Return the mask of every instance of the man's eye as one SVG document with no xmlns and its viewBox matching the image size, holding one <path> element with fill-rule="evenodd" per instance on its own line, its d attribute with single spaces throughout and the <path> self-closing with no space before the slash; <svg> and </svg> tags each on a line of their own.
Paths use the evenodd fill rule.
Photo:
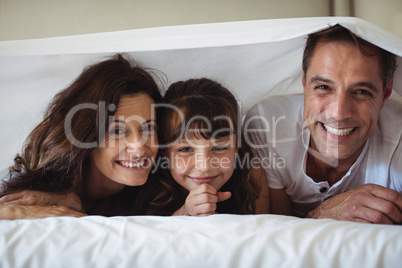
<svg viewBox="0 0 402 268">
<path fill-rule="evenodd" d="M 322 90 L 326 90 L 330 89 L 329 86 L 325 85 L 319 85 L 315 86 L 315 89 Z"/>
<path fill-rule="evenodd" d="M 355 92 L 355 93 L 359 95 L 362 95 L 370 97 L 374 95 L 368 90 L 362 89 L 360 89 Z"/>
</svg>

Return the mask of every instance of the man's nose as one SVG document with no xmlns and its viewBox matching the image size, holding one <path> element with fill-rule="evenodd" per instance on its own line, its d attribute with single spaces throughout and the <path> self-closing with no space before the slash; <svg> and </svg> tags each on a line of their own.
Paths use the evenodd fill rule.
<svg viewBox="0 0 402 268">
<path fill-rule="evenodd" d="M 353 112 L 354 106 L 353 101 L 350 96 L 349 97 L 347 93 L 341 92 L 335 95 L 331 103 L 327 105 L 326 110 L 325 110 L 327 118 L 332 118 L 337 121 L 342 121 L 347 119 L 350 118 Z"/>
</svg>

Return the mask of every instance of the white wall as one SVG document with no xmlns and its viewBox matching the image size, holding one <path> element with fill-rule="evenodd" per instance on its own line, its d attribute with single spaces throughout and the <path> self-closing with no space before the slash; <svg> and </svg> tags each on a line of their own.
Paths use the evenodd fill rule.
<svg viewBox="0 0 402 268">
<path fill-rule="evenodd" d="M 298 17 L 327 16 L 333 15 L 344 16 L 354 15 L 376 24 L 402 37 L 402 0 L 0 0 L 0 41 L 70 35 L 163 26 L 216 22 L 263 19 Z"/>
</svg>

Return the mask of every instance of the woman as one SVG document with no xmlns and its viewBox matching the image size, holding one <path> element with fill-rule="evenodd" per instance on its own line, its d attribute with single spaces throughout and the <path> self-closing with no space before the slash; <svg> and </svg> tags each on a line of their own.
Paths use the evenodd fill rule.
<svg viewBox="0 0 402 268">
<path fill-rule="evenodd" d="M 11 168 L 9 177 L 1 184 L 2 203 L 10 203 L 0 206 L 0 218 L 26 218 L 63 215 L 81 216 L 86 215 L 75 211 L 80 210 L 88 214 L 109 215 L 127 215 L 146 214 L 152 201 L 161 191 L 162 186 L 156 178 L 151 178 L 146 187 L 136 187 L 147 183 L 158 149 L 156 111 L 154 104 L 161 102 L 161 94 L 155 81 L 147 71 L 126 59 L 120 54 L 110 59 L 88 67 L 82 73 L 69 87 L 57 94 L 49 106 L 42 121 L 31 133 L 27 139 L 21 155 L 17 155 Z M 50 205 L 69 204 L 73 210 L 63 207 L 26 207 L 13 205 L 13 199 L 18 199 L 18 193 L 22 190 L 33 190 L 42 192 L 55 193 L 55 201 Z M 48 203 L 52 194 L 44 197 Z M 79 198 L 74 198 L 76 192 Z"/>
</svg>

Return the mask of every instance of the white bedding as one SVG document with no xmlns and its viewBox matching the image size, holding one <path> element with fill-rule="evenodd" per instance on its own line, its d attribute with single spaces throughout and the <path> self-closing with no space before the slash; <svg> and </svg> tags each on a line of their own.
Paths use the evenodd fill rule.
<svg viewBox="0 0 402 268">
<path fill-rule="evenodd" d="M 51 218 L 35 220 L 0 221 L 0 268 L 28 267 L 47 268 L 64 267 L 68 268 L 89 267 L 175 267 L 228 267 L 232 268 L 259 267 L 365 267 L 401 267 L 402 259 L 402 226 L 371 225 L 329 220 L 300 219 L 292 217 L 265 215 L 251 216 L 215 215 L 207 217 L 158 217 L 154 216 L 120 217 L 111 218 L 92 216 L 79 219 L 73 218 Z"/>
<path fill-rule="evenodd" d="M 161 70 L 168 79 L 165 86 L 178 80 L 204 76 L 218 80 L 234 92 L 242 104 L 244 112 L 269 94 L 301 94 L 301 57 L 306 34 L 339 23 L 366 39 L 398 55 L 399 66 L 395 76 L 394 90 L 402 95 L 402 40 L 365 21 L 353 18 L 337 18 L 333 17 L 271 20 L 168 27 L 34 40 L 0 42 L 0 146 L 0 174 L 4 175 L 14 156 L 20 149 L 24 139 L 40 119 L 46 105 L 54 94 L 71 82 L 86 65 L 97 61 L 116 52 L 127 52 L 144 65 Z M 217 215 L 209 217 L 119 217 L 51 218 L 39 220 L 0 221 L 0 267 L 191 267 L 402 267 L 402 226 L 390 226 L 359 224 L 329 220 L 312 220 L 270 215 L 260 216 L 241 216 Z M 393 98 L 402 98 L 394 93 Z"/>
<path fill-rule="evenodd" d="M 36 267 L 40 268 L 69 267 L 186 267 L 319 267 L 400 267 L 402 260 L 402 226 L 371 225 L 329 220 L 298 219 L 291 217 L 269 215 L 251 216 L 216 215 L 207 217 L 157 217 L 153 216 L 131 217 L 115 217 L 111 218 L 92 216 L 79 219 L 73 218 L 51 218 L 36 220 L 0 221 L 0 267 Z"/>
</svg>

